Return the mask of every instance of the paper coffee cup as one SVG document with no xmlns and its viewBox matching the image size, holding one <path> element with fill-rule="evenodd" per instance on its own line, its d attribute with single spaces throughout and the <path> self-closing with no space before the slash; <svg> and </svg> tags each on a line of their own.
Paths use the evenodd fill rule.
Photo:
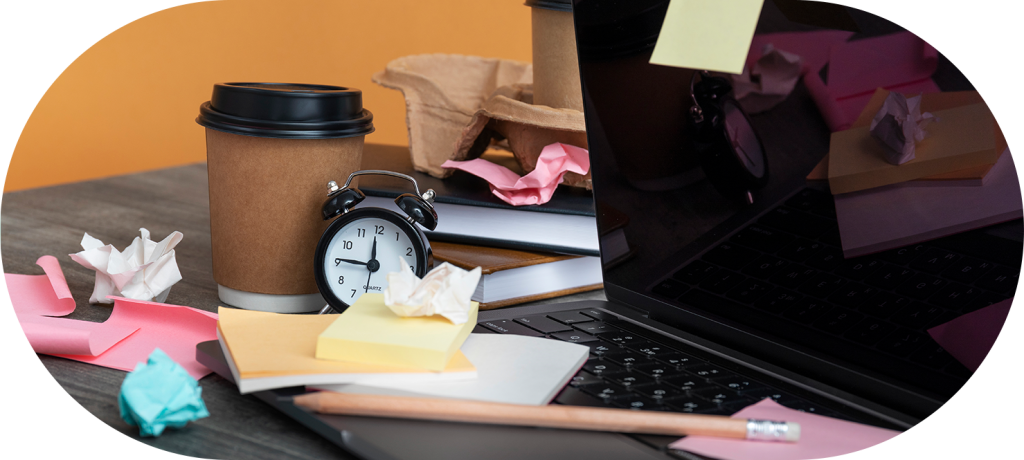
<svg viewBox="0 0 1024 460">
<path fill-rule="evenodd" d="M 572 12 L 570 0 L 528 0 L 525 4 L 531 7 L 532 11 L 533 99 L 533 104 L 559 108 L 567 108 L 583 112 L 583 104 Z"/>
<path fill-rule="evenodd" d="M 365 134 L 373 132 L 372 115 L 361 106 L 361 91 L 337 86 L 252 83 L 216 84 L 211 101 L 203 104 L 197 122 L 206 127 L 213 274 L 221 301 L 240 308 L 279 312 L 305 312 L 319 310 L 325 305 L 314 280 L 313 261 L 316 244 L 328 225 L 321 217 L 320 209 L 326 197 L 326 184 L 360 169 Z"/>
</svg>

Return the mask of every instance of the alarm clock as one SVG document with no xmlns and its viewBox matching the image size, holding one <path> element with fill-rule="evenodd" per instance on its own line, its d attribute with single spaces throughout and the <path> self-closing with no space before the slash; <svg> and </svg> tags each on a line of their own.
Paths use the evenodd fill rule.
<svg viewBox="0 0 1024 460">
<path fill-rule="evenodd" d="M 727 79 L 720 77 L 712 77 L 705 70 L 693 74 L 690 85 L 690 94 L 694 105 L 690 109 L 690 116 L 693 123 L 693 142 L 705 175 L 720 194 L 728 198 L 741 199 L 751 205 L 754 200 L 752 192 L 765 186 L 768 181 L 768 162 L 762 142 L 747 115 L 733 96 L 732 87 Z M 699 74 L 701 81 L 696 83 Z"/>
<path fill-rule="evenodd" d="M 432 231 L 437 226 L 438 218 L 432 204 L 435 193 L 431 188 L 421 194 L 415 179 L 407 175 L 384 170 L 365 170 L 352 173 L 340 189 L 335 181 L 328 182 L 328 198 L 322 208 L 322 219 L 327 220 L 334 219 L 319 240 L 314 255 L 314 273 L 317 287 L 328 304 L 319 313 L 342 312 L 366 293 L 382 293 L 387 286 L 386 273 L 401 271 L 401 257 L 418 277 L 423 277 L 433 266 L 432 252 L 425 234 L 417 225 Z M 373 207 L 355 208 L 366 196 L 350 184 L 359 175 L 383 175 L 411 181 L 416 194 L 406 193 L 396 197 L 395 202 L 404 215 L 388 209 Z"/>
</svg>

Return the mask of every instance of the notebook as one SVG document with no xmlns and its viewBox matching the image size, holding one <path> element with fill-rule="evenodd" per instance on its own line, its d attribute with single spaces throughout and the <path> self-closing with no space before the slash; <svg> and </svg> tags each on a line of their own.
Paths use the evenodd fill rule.
<svg viewBox="0 0 1024 460">
<path fill-rule="evenodd" d="M 695 70 L 650 65 L 651 47 L 659 35 L 668 1 L 574 0 L 572 5 L 596 205 L 608 204 L 629 216 L 622 231 L 634 256 L 602 270 L 607 300 L 521 306 L 480 312 L 477 333 L 522 335 L 588 346 L 591 354 L 581 370 L 555 398 L 553 404 L 728 415 L 768 398 L 786 408 L 887 429 L 907 430 L 933 414 L 960 390 L 973 374 L 922 331 L 1006 298 L 1017 286 L 1024 243 L 1024 226 L 1019 220 L 895 249 L 864 258 L 844 259 L 832 195 L 828 190 L 806 188 L 806 176 L 829 150 L 831 132 L 803 82 L 777 107 L 749 118 L 762 141 L 769 165 L 769 184 L 753 193 L 753 205 L 723 197 L 701 174 L 686 120 L 692 106 L 689 84 Z M 430 423 L 314 415 L 299 411 L 279 392 L 263 399 L 356 455 L 369 458 L 478 458 L 481 452 L 492 458 L 693 458 L 694 454 L 669 452 L 677 438 L 477 425 Z M 886 85 L 872 80 L 907 68 L 884 54 L 868 56 L 860 67 L 856 55 L 844 55 L 844 67 L 858 70 L 843 81 L 869 90 Z M 806 26 L 783 19 L 772 1 L 766 1 L 757 31 L 801 32 Z M 951 91 L 972 90 L 956 67 L 942 64 L 925 83 Z M 893 24 L 867 16 L 857 38 L 889 35 Z M 981 409 L 967 409 L 973 420 L 994 426 Z M 841 78 L 823 62 L 808 72 Z M 415 445 L 392 440 L 416 437 Z M 598 218 L 599 233 L 607 230 Z"/>
</svg>

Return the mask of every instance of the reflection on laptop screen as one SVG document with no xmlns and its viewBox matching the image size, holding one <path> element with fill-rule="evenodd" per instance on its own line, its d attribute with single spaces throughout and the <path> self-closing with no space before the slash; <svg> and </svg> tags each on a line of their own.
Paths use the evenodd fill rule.
<svg viewBox="0 0 1024 460">
<path fill-rule="evenodd" d="M 574 0 L 574 14 L 600 234 L 622 233 L 625 241 L 602 237 L 603 251 L 618 256 L 604 271 L 607 296 L 650 312 L 651 317 L 859 395 L 923 417 L 932 412 L 958 390 L 972 373 L 932 340 L 927 329 L 1013 296 L 1021 259 L 1020 193 L 1012 161 L 987 108 L 964 76 L 936 50 L 916 36 L 881 18 L 852 9 L 836 16 L 805 14 L 765 1 L 742 76 L 649 64 L 669 2 L 665 0 L 604 1 Z M 916 161 L 886 168 L 886 148 L 895 156 L 907 142 L 906 117 L 876 121 L 878 110 L 901 102 L 893 93 L 905 96 L 902 107 L 919 108 L 926 135 L 916 146 Z"/>
</svg>

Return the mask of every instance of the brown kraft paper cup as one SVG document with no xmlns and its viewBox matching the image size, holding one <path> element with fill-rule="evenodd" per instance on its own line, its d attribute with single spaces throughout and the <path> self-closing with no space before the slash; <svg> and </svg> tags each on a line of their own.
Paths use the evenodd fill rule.
<svg viewBox="0 0 1024 460">
<path fill-rule="evenodd" d="M 313 273 L 313 258 L 316 244 L 328 225 L 319 215 L 325 197 L 325 186 L 331 180 L 345 177 L 360 168 L 364 136 L 329 139 L 284 139 L 253 137 L 222 132 L 208 128 L 206 132 L 214 280 L 221 286 L 244 292 L 278 295 L 318 294 Z"/>
<path fill-rule="evenodd" d="M 573 17 L 571 12 L 534 7 L 532 11 L 533 81 L 533 104 L 556 108 L 568 108 L 583 112 L 582 94 L 577 56 Z"/>
</svg>

